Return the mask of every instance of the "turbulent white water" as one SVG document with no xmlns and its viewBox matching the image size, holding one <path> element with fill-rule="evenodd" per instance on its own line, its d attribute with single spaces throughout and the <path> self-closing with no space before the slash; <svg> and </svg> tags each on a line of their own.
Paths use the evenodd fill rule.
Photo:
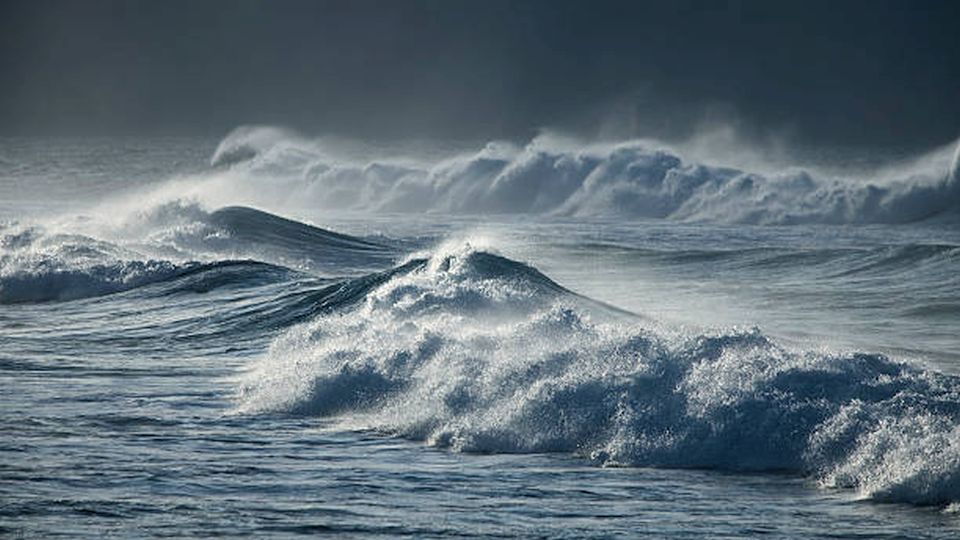
<svg viewBox="0 0 960 540">
<path fill-rule="evenodd" d="M 397 276 L 369 293 L 360 307 L 326 316 L 284 335 L 246 377 L 241 410 L 277 410 L 323 416 L 347 414 L 356 422 L 465 452 L 575 452 L 603 464 L 787 471 L 813 474 L 825 485 L 852 487 L 871 498 L 928 504 L 950 502 L 960 497 L 960 380 L 916 369 L 873 354 L 838 355 L 787 350 L 756 331 L 668 337 L 633 321 L 597 321 L 560 287 L 532 268 L 489 253 L 461 246 L 441 250 L 410 272 Z"/>
</svg>

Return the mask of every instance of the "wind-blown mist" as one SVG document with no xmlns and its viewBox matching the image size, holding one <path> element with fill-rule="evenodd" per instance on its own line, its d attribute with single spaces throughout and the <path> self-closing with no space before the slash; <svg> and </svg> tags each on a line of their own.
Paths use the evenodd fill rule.
<svg viewBox="0 0 960 540">
<path fill-rule="evenodd" d="M 418 212 L 473 214 L 537 214 L 621 218 L 663 218 L 672 220 L 762 224 L 826 223 L 831 224 L 904 223 L 957 214 L 960 207 L 960 172 L 950 147 L 934 152 L 910 171 L 857 178 L 842 178 L 801 168 L 758 172 L 694 159 L 659 142 L 642 140 L 605 143 L 576 143 L 542 135 L 521 146 L 493 141 L 477 151 L 431 160 L 395 157 L 352 158 L 338 155 L 324 146 L 273 128 L 239 128 L 223 140 L 210 162 L 222 170 L 206 180 L 224 189 L 255 196 L 248 202 L 271 206 L 292 204 L 324 209 L 409 213 Z M 211 192 L 193 185 L 194 193 L 202 199 Z"/>
</svg>

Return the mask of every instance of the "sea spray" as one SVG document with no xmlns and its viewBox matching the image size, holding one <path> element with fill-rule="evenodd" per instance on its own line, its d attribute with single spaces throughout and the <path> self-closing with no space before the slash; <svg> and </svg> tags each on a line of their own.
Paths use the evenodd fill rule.
<svg viewBox="0 0 960 540">
<path fill-rule="evenodd" d="M 951 173 L 949 150 L 942 149 L 905 169 L 844 177 L 798 167 L 764 168 L 762 172 L 704 162 L 668 145 L 645 139 L 603 143 L 577 143 L 543 135 L 520 147 L 505 143 L 490 143 L 478 150 L 439 159 L 341 156 L 319 142 L 309 141 L 275 128 L 241 128 L 223 139 L 212 160 L 218 170 L 196 180 L 195 194 L 217 200 L 227 176 L 233 189 L 246 193 L 250 203 L 276 207 L 296 203 L 316 208 L 370 212 L 482 214 L 524 214 L 616 218 L 663 218 L 685 221 L 787 225 L 798 224 L 911 223 L 958 211 L 960 181 L 955 164 Z M 270 186 L 272 195 L 259 194 L 254 186 Z"/>
</svg>

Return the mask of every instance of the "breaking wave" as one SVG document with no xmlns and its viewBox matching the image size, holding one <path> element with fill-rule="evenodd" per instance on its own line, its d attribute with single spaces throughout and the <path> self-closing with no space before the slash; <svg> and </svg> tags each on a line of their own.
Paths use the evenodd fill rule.
<svg viewBox="0 0 960 540">
<path fill-rule="evenodd" d="M 390 266 L 398 255 L 394 248 L 367 240 L 333 232 L 246 207 L 230 207 L 208 212 L 196 205 L 177 202 L 149 208 L 110 227 L 86 225 L 103 235 L 97 237 L 38 226 L 6 226 L 0 230 L 0 304 L 65 301 L 106 295 L 201 274 L 213 280 L 222 280 L 226 268 L 246 264 L 246 273 L 241 281 L 256 285 L 265 269 L 276 268 L 288 273 L 298 270 L 319 274 L 334 270 L 338 276 L 363 273 Z M 83 228 L 84 223 L 73 223 L 69 228 Z M 206 287 L 195 282 L 194 287 Z"/>
<path fill-rule="evenodd" d="M 853 488 L 873 500 L 945 505 L 960 500 L 960 379 L 898 363 L 881 355 L 790 350 L 755 330 L 689 335 L 657 328 L 590 305 L 530 266 L 464 244 L 443 246 L 424 260 L 416 259 L 359 292 L 349 306 L 324 312 L 310 322 L 290 329 L 240 378 L 238 408 L 243 413 L 271 412 L 336 418 L 345 425 L 396 434 L 458 451 L 507 453 L 571 452 L 601 465 L 703 468 L 738 471 L 774 471 L 807 475 L 827 487 Z"/>
<path fill-rule="evenodd" d="M 276 128 L 240 128 L 222 140 L 211 161 L 214 166 L 229 168 L 232 185 L 268 186 L 278 196 L 261 199 L 266 204 L 288 204 L 292 201 L 315 208 L 385 212 L 498 213 L 522 213 L 573 216 L 644 218 L 759 224 L 846 224 L 915 222 L 960 213 L 960 147 L 951 162 L 948 150 L 939 151 L 911 170 L 860 179 L 836 178 L 804 169 L 788 169 L 768 174 L 698 162 L 656 142 L 632 141 L 608 144 L 571 144 L 542 136 L 521 147 L 508 143 L 490 143 L 479 151 L 441 159 L 344 158 L 321 143 L 306 141 Z"/>
</svg>

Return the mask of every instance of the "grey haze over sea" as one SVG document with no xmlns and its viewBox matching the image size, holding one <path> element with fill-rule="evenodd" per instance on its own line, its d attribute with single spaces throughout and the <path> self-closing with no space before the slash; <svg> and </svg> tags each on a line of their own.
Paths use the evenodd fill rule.
<svg viewBox="0 0 960 540">
<path fill-rule="evenodd" d="M 6 137 L 0 144 L 0 535 L 15 537 L 457 537 L 958 538 L 960 529 L 960 181 L 957 143 L 859 170 L 785 164 L 748 151 L 629 138 L 586 141 L 547 132 L 517 143 L 374 145 L 329 138 L 309 138 L 279 127 L 247 126 L 222 137 Z"/>
</svg>

